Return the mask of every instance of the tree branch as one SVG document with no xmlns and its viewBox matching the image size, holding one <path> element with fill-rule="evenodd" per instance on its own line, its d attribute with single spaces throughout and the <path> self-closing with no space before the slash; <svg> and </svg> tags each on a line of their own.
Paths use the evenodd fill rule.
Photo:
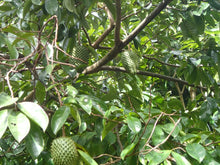
<svg viewBox="0 0 220 165">
<path fill-rule="evenodd" d="M 136 27 L 128 37 L 121 42 L 119 43 L 121 44 L 116 45 L 112 48 L 110 52 L 101 59 L 92 65 L 87 67 L 82 73 L 84 74 L 88 74 L 93 73 L 99 71 L 100 67 L 106 64 L 117 56 L 118 53 L 130 42 L 137 36 L 140 31 L 144 29 L 145 26 L 149 23 L 165 8 L 172 0 L 165 0 L 159 4 L 158 7 L 157 7 Z"/>
<path fill-rule="evenodd" d="M 104 32 L 92 45 L 93 48 L 97 49 L 99 46 L 99 45 L 111 31 L 114 29 L 115 25 L 115 24 L 112 14 L 109 9 L 105 6 L 104 8 L 108 16 L 109 22 L 110 20 L 110 24 L 108 28 L 108 30 L 107 28 L 105 32 L 104 30 Z"/>
<path fill-rule="evenodd" d="M 137 70 L 136 74 L 141 75 L 155 77 L 166 80 L 180 83 L 185 85 L 194 87 L 198 87 L 202 89 L 207 90 L 207 88 L 205 87 L 200 86 L 196 86 L 193 84 L 189 84 L 187 81 L 172 77 L 168 76 L 155 73 L 149 72 L 150 71 L 145 71 Z M 100 70 L 116 71 L 121 72 L 130 73 L 124 69 L 126 68 L 121 67 L 111 66 L 103 66 L 99 68 L 101 69 Z"/>
<path fill-rule="evenodd" d="M 121 40 L 120 42 L 120 33 L 121 19 L 121 1 L 120 0 L 116 0 L 116 19 L 115 34 L 115 45 L 116 45 L 120 44 Z"/>
<path fill-rule="evenodd" d="M 133 30 L 127 38 L 122 41 L 123 43 L 123 47 L 125 46 L 135 38 L 140 32 L 141 31 L 157 16 L 171 1 L 172 1 L 174 0 L 162 0 L 164 1 L 160 3 L 146 18 Z"/>
</svg>

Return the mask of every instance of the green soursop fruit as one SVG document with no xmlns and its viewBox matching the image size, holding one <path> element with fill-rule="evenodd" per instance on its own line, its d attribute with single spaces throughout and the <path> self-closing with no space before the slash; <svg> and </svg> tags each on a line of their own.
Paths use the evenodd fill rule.
<svg viewBox="0 0 220 165">
<path fill-rule="evenodd" d="M 122 53 L 121 57 L 122 63 L 126 70 L 131 73 L 135 73 L 137 72 L 137 68 L 139 64 L 139 60 L 137 55 L 132 51 L 126 51 Z"/>
<path fill-rule="evenodd" d="M 71 138 L 67 137 L 61 137 L 53 140 L 51 147 L 51 156 L 53 160 L 54 164 L 55 165 L 78 165 L 79 163 L 79 157 L 75 143 Z"/>
<path fill-rule="evenodd" d="M 70 63 L 71 61 L 71 63 L 76 66 L 76 70 L 79 72 L 81 72 L 88 64 L 90 56 L 90 54 L 89 56 L 90 52 L 88 48 L 82 45 L 81 47 L 81 45 L 77 45 L 74 49 L 73 47 L 72 56 L 75 58 L 71 59 Z"/>
</svg>

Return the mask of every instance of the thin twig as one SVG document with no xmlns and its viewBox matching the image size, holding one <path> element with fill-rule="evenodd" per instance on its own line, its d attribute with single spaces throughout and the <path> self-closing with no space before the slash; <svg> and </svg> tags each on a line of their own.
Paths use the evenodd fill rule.
<svg viewBox="0 0 220 165">
<path fill-rule="evenodd" d="M 158 147 L 166 142 L 172 134 L 177 126 L 181 119 L 180 117 L 174 125 L 174 127 L 168 135 L 161 143 L 157 144 L 157 145 L 146 152 L 142 154 L 147 154 L 153 150 L 157 149 Z M 140 151 L 143 152 L 145 151 Z"/>
</svg>

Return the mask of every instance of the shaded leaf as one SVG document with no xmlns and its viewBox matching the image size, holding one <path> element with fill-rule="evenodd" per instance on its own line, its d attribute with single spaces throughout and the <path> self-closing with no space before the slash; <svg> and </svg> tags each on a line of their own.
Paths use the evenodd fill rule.
<svg viewBox="0 0 220 165">
<path fill-rule="evenodd" d="M 34 160 L 35 159 L 40 155 L 40 153 L 43 151 L 44 147 L 44 142 L 43 135 L 41 130 L 35 123 L 31 123 L 31 129 L 29 133 L 25 139 L 25 141 L 26 147 L 28 151 Z"/>
<path fill-rule="evenodd" d="M 45 99 L 46 93 L 45 87 L 39 80 L 36 85 L 36 90 L 35 94 L 37 101 L 38 99 L 39 104 L 43 103 L 44 99 Z"/>
<path fill-rule="evenodd" d="M 110 121 L 106 124 L 105 122 L 104 127 L 102 131 L 102 134 L 101 139 L 103 140 L 110 131 L 112 131 L 112 129 L 118 124 L 116 122 L 112 122 Z"/>
</svg>

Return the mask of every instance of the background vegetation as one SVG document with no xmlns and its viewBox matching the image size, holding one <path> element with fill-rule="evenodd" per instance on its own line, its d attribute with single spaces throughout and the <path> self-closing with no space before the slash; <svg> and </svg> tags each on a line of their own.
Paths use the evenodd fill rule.
<svg viewBox="0 0 220 165">
<path fill-rule="evenodd" d="M 149 164 L 171 164 L 186 165 L 191 164 L 218 165 L 220 158 L 220 114 L 219 99 L 220 55 L 219 51 L 220 39 L 220 2 L 216 0 L 155 0 L 151 1 L 137 0 L 122 1 L 118 0 L 28 0 L 0 0 L 0 7 L 0 139 L 0 164 L 12 165 L 17 164 L 37 164 L 42 165 L 53 164 L 50 154 L 50 148 L 52 140 L 63 135 L 71 137 L 76 143 L 79 152 L 85 164 L 114 164 L 118 165 Z M 78 45 L 84 45 L 90 52 L 89 62 L 79 67 L 74 63 L 74 59 L 71 55 L 73 50 Z M 138 61 L 131 65 L 134 69 L 129 69 L 122 61 L 122 54 L 126 51 L 132 52 L 138 56 Z"/>
</svg>

